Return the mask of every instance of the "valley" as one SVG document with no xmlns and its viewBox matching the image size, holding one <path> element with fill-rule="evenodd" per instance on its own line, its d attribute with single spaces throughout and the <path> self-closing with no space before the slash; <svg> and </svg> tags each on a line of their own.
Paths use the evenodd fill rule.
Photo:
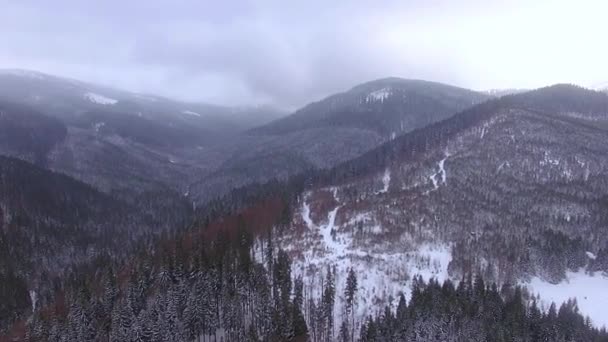
<svg viewBox="0 0 608 342">
<path fill-rule="evenodd" d="M 374 325 L 412 309 L 402 335 L 459 332 L 439 307 L 430 311 L 421 298 L 439 291 L 447 298 L 458 292 L 464 308 L 478 303 L 474 296 L 490 296 L 496 305 L 521 316 L 483 324 L 536 324 L 548 334 L 558 307 L 581 336 L 603 336 L 602 326 L 608 325 L 603 303 L 608 304 L 602 289 L 608 285 L 608 145 L 608 95 L 575 86 L 560 84 L 529 91 L 509 91 L 500 97 L 433 82 L 388 78 L 359 85 L 269 122 L 225 116 L 238 109 L 183 103 L 151 95 L 144 96 L 33 72 L 0 72 L 0 84 L 11 84 L 0 92 L 1 244 L 3 251 L 0 273 L 8 280 L 2 289 L 0 341 L 31 335 L 41 340 L 132 340 L 278 340 L 304 336 L 316 341 L 335 340 L 339 334 L 372 334 Z M 504 336 L 528 336 L 526 331 L 505 328 Z M 456 316 L 466 326 L 483 321 Z M 482 341 L 492 334 L 471 327 Z M 546 323 L 533 322 L 532 311 Z"/>
</svg>

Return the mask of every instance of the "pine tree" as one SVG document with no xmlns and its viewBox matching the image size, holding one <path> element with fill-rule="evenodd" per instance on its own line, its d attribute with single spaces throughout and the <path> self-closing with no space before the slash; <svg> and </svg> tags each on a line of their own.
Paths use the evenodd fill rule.
<svg viewBox="0 0 608 342">
<path fill-rule="evenodd" d="M 350 268 L 348 274 L 346 282 L 345 292 L 344 294 L 346 302 L 345 311 L 345 315 L 347 318 L 350 314 L 350 328 L 352 333 L 351 336 L 351 341 L 354 341 L 355 319 L 355 309 L 356 301 L 357 285 L 358 287 L 356 274 L 352 268 Z"/>
<path fill-rule="evenodd" d="M 351 339 L 351 335 L 348 330 L 348 323 L 345 321 L 343 321 L 340 328 L 339 337 L 339 341 L 342 342 L 349 342 Z"/>
<path fill-rule="evenodd" d="M 325 322 L 324 336 L 327 341 L 333 340 L 334 318 L 335 291 L 334 276 L 330 267 L 328 265 L 324 291 L 323 289 L 322 301 L 323 315 Z"/>
<path fill-rule="evenodd" d="M 308 334 L 308 330 L 304 316 L 302 312 L 303 299 L 303 281 L 301 276 L 298 276 L 294 282 L 294 286 L 293 311 L 293 317 L 292 319 L 294 327 L 294 334 L 296 337 L 305 336 Z"/>
</svg>

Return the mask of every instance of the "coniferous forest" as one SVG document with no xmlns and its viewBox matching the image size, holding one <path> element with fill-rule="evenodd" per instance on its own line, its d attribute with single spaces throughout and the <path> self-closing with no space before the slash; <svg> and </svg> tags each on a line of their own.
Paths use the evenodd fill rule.
<svg viewBox="0 0 608 342">
<path fill-rule="evenodd" d="M 542 310 L 536 300 L 519 287 L 485 284 L 481 277 L 465 277 L 458 283 L 414 280 L 409 301 L 402 294 L 383 309 L 368 313 L 364 321 L 355 323 L 354 312 L 360 299 L 357 292 L 357 274 L 350 271 L 344 293 L 337 293 L 331 268 L 326 272 L 323 290 L 318 298 L 305 294 L 302 279 L 292 276 L 290 255 L 275 246 L 275 236 L 289 219 L 289 191 L 285 190 L 283 196 L 275 196 L 235 210 L 217 207 L 205 217 L 200 228 L 164 234 L 153 242 L 141 247 L 134 256 L 124 260 L 98 259 L 72 275 L 31 317 L 16 321 L 10 333 L 0 340 L 10 341 L 11 337 L 20 336 L 29 341 L 360 341 L 608 341 L 606 329 L 598 330 L 579 313 L 575 301 Z M 339 295 L 347 299 L 340 321 L 335 321 L 336 299 Z"/>
<path fill-rule="evenodd" d="M 402 295 L 378 313 L 371 312 L 359 331 L 353 331 L 349 311 L 357 305 L 356 286 L 351 288 L 352 306 L 345 311 L 343 322 L 333 322 L 335 290 L 329 278 L 320 298 L 310 298 L 310 312 L 305 312 L 302 279 L 291 279 L 289 256 L 283 250 L 273 251 L 272 240 L 267 240 L 265 263 L 257 262 L 251 258 L 252 235 L 239 228 L 232 238 L 222 234 L 210 243 L 188 246 L 186 241 L 167 242 L 150 260 L 142 256 L 125 269 L 100 268 L 90 278 L 77 280 L 56 298 L 56 302 L 37 313 L 24 327 L 27 339 L 33 341 L 337 341 L 608 341 L 608 333 L 594 328 L 577 310 L 576 302 L 570 302 L 558 308 L 553 304 L 546 313 L 518 287 L 486 285 L 481 278 L 465 279 L 458 283 L 415 280 L 409 302 Z"/>
<path fill-rule="evenodd" d="M 270 123 L 259 117 L 238 123 L 237 117 L 263 110 L 190 103 L 123 91 L 30 71 L 0 69 L 0 341 L 191 342 L 373 341 L 502 342 L 607 342 L 608 288 L 608 95 L 566 83 L 499 96 L 434 82 L 390 77 L 364 83 L 306 106 Z"/>
</svg>

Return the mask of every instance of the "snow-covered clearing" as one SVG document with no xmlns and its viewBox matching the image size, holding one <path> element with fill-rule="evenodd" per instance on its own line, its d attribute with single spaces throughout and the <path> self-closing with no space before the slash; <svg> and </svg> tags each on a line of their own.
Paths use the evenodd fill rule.
<svg viewBox="0 0 608 342">
<path fill-rule="evenodd" d="M 354 232 L 349 228 L 353 222 L 364 222 L 364 229 L 374 234 L 383 232 L 382 226 L 374 222 L 370 213 L 358 213 L 342 224 L 336 220 L 343 205 L 339 200 L 336 189 L 333 189 L 334 199 L 339 203 L 328 211 L 326 219 L 316 224 L 311 217 L 311 208 L 308 202 L 310 194 L 303 195 L 301 217 L 312 239 L 303 244 L 295 240 L 281 246 L 287 250 L 299 250 L 301 257 L 295 258 L 292 266 L 293 276 L 303 275 L 306 297 L 320 298 L 328 266 L 335 270 L 336 304 L 334 313 L 336 322 L 341 322 L 344 304 L 343 294 L 349 269 L 353 269 L 358 278 L 357 311 L 357 326 L 367 313 L 382 309 L 391 299 L 395 305 L 401 292 L 409 299 L 412 278 L 418 274 L 427 281 L 432 278 L 442 281 L 448 279 L 448 266 L 451 260 L 450 247 L 442 244 L 432 245 L 421 245 L 409 250 L 388 247 L 384 248 L 369 244 L 356 242 L 353 237 Z M 319 247 L 319 248 L 308 247 L 308 242 Z"/>
<path fill-rule="evenodd" d="M 567 272 L 567 279 L 558 284 L 551 284 L 539 278 L 533 278 L 530 282 L 525 284 L 532 293 L 540 295 L 541 303 L 545 309 L 549 308 L 551 302 L 555 302 L 558 308 L 563 303 L 572 298 L 576 298 L 580 312 L 584 315 L 589 316 L 595 326 L 604 326 L 608 327 L 608 277 L 598 273 L 591 275 L 580 269 L 578 272 Z"/>
<path fill-rule="evenodd" d="M 86 99 L 93 103 L 103 105 L 114 105 L 119 101 L 102 95 L 90 92 L 88 92 L 83 95 L 85 99 Z"/>
</svg>

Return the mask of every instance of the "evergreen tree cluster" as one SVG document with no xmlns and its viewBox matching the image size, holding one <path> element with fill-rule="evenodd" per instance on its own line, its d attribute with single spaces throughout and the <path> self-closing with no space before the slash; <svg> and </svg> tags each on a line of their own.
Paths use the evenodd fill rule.
<svg viewBox="0 0 608 342">
<path fill-rule="evenodd" d="M 600 330 L 593 328 L 588 318 L 584 318 L 579 312 L 575 301 L 571 300 L 557 308 L 553 303 L 547 311 L 542 310 L 534 298 L 529 299 L 525 291 L 518 287 L 504 286 L 499 290 L 496 285 L 486 285 L 480 276 L 473 281 L 469 277 L 456 284 L 448 280 L 441 284 L 433 279 L 426 283 L 420 278 L 414 278 L 410 303 L 401 295 L 396 308 L 388 306 L 377 315 L 368 317 L 361 329 L 359 338 L 361 342 L 374 341 L 494 341 L 550 341 L 554 342 L 577 341 L 608 341 L 608 334 L 604 327 Z"/>
<path fill-rule="evenodd" d="M 33 341 L 283 341 L 306 337 L 307 328 L 302 311 L 303 296 L 301 279 L 292 283 L 290 258 L 282 249 L 263 264 L 252 260 L 252 236 L 241 226 L 234 235 L 221 234 L 211 242 L 188 246 L 185 240 L 169 241 L 153 255 L 145 254 L 135 259 L 127 269 L 105 267 L 89 278 L 76 281 L 63 294 L 56 297 L 56 303 L 37 312 L 29 324 L 26 339 Z"/>
</svg>

